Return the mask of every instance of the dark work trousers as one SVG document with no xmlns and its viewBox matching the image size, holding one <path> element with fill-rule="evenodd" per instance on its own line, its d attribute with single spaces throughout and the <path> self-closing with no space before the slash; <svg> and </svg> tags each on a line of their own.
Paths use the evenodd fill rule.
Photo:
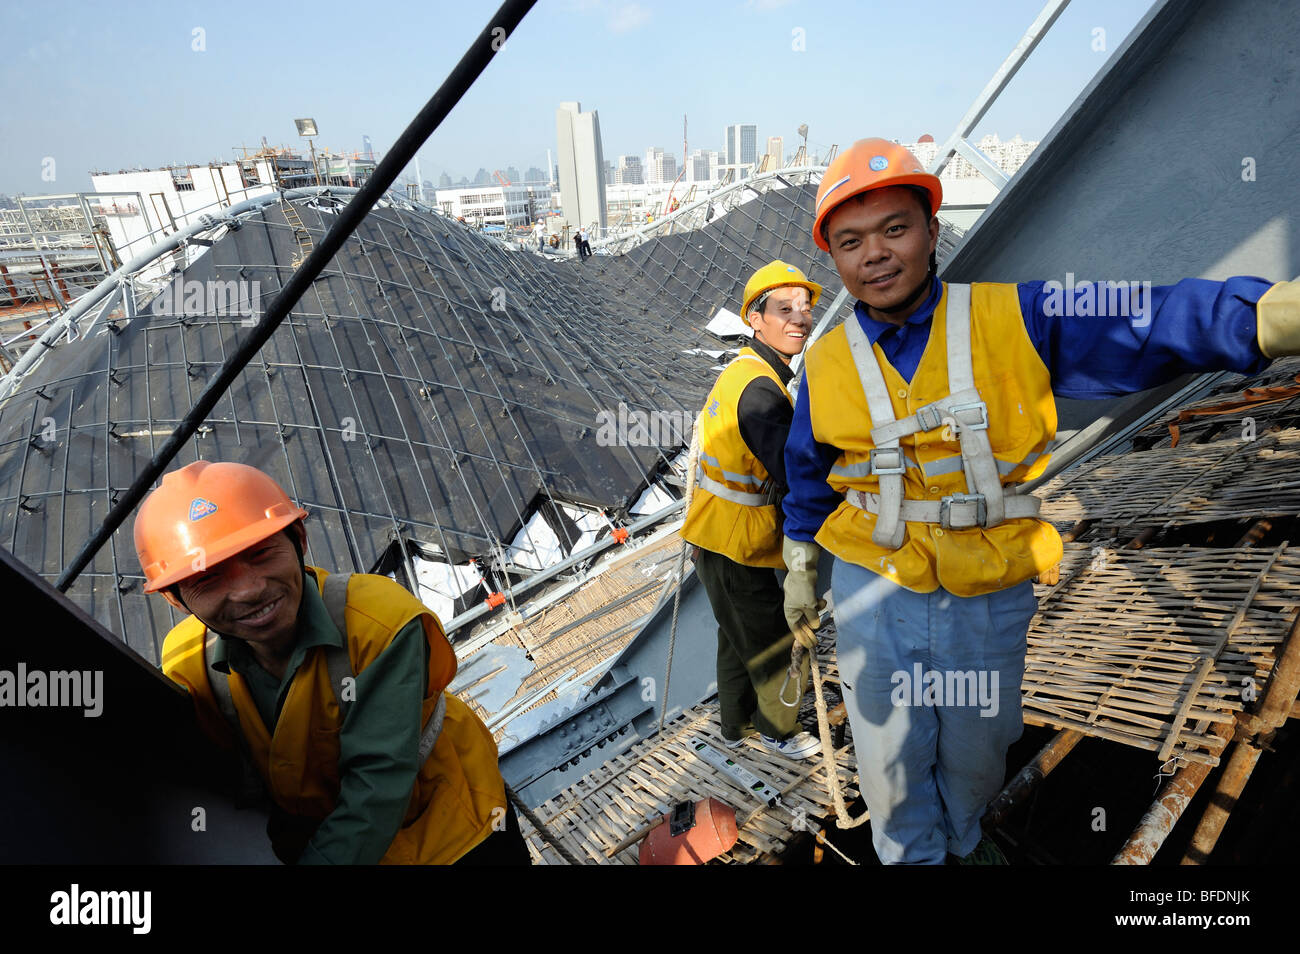
<svg viewBox="0 0 1300 954">
<path fill-rule="evenodd" d="M 494 832 L 454 863 L 461 866 L 500 866 L 531 865 L 531 859 L 513 806 L 508 801 L 504 808 L 504 819 L 505 827 Z"/>
<path fill-rule="evenodd" d="M 734 742 L 755 729 L 771 738 L 784 739 L 798 730 L 797 710 L 809 677 L 808 659 L 805 655 L 797 686 L 793 680 L 785 689 L 785 706 L 779 698 L 789 667 L 793 639 L 783 613 L 783 593 L 774 569 L 744 566 L 720 554 L 701 549 L 696 564 L 697 574 L 708 595 L 718 626 L 717 676 L 722 736 Z"/>
</svg>

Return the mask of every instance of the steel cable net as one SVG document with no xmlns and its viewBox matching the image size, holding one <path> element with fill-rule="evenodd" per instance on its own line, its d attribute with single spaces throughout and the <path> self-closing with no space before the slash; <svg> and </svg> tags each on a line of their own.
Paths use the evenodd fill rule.
<svg viewBox="0 0 1300 954">
<path fill-rule="evenodd" d="M 777 257 L 792 261 L 825 286 L 836 281 L 829 260 L 809 242 L 813 186 L 767 191 L 696 230 L 652 238 L 622 254 L 558 262 L 473 232 L 445 217 L 396 201 L 373 210 L 182 451 L 171 469 L 199 460 L 235 460 L 263 468 L 308 510 L 309 559 L 329 569 L 409 573 L 411 551 L 457 566 L 475 558 L 484 580 L 455 597 L 458 613 L 531 571 L 510 563 L 510 547 L 539 516 L 566 554 L 579 542 L 579 515 L 603 510 L 617 522 L 649 487 L 680 494 L 663 480 L 691 437 L 668 428 L 609 436 L 603 425 L 636 411 L 692 422 L 716 374 L 717 353 L 739 346 L 704 329 L 721 306 L 736 312 L 744 283 L 753 270 Z M 272 205 L 241 217 L 238 228 L 214 227 L 207 251 L 172 273 L 163 292 L 112 321 L 90 312 L 73 339 L 53 346 L 0 407 L 0 544 L 52 581 L 194 402 L 199 392 L 291 274 L 305 244 L 328 230 L 340 200 L 327 198 Z M 179 618 L 160 598 L 144 596 L 129 520 L 97 554 L 67 595 L 141 654 L 157 663 L 163 636 Z"/>
</svg>

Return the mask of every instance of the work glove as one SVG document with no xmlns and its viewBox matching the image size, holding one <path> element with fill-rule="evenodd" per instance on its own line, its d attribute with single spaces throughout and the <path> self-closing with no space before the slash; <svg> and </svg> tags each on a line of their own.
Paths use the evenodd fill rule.
<svg viewBox="0 0 1300 954">
<path fill-rule="evenodd" d="M 815 652 L 817 648 L 817 638 L 814 628 L 807 622 L 803 620 L 793 626 L 792 631 L 796 644 L 809 652 Z M 824 601 L 821 602 L 824 607 Z"/>
<path fill-rule="evenodd" d="M 816 593 L 817 571 L 820 548 L 813 542 L 795 540 L 785 537 L 783 543 L 783 557 L 788 571 L 784 584 L 784 614 L 791 629 L 798 636 L 798 630 L 801 623 L 814 628 L 820 624 L 820 611 L 825 608 L 825 600 L 818 600 Z"/>
<path fill-rule="evenodd" d="M 1271 358 L 1300 354 L 1300 279 L 1275 284 L 1260 298 L 1256 306 L 1257 316 L 1257 341 L 1263 354 Z"/>
</svg>

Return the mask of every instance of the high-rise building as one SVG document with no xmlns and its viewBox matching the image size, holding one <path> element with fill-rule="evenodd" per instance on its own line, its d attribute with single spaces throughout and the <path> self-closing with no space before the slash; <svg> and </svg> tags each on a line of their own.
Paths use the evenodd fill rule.
<svg viewBox="0 0 1300 954">
<path fill-rule="evenodd" d="M 687 181 L 699 183 L 713 181 L 719 177 L 718 169 L 720 157 L 719 151 L 698 149 L 691 154 L 686 166 L 686 177 Z"/>
<path fill-rule="evenodd" d="M 448 173 L 444 172 L 439 176 L 439 188 L 448 189 L 452 187 L 452 183 L 453 181 Z"/>
<path fill-rule="evenodd" d="M 757 160 L 757 127 L 753 124 L 734 124 L 724 128 L 724 138 L 723 161 L 720 165 L 721 171 L 731 170 L 734 174 L 733 178 L 743 178 L 748 176 Z"/>
<path fill-rule="evenodd" d="M 557 161 L 562 213 L 572 223 L 587 226 L 593 225 L 606 226 L 606 207 L 603 152 L 597 111 L 582 112 L 578 102 L 562 102 L 556 112 L 557 132 Z"/>
<path fill-rule="evenodd" d="M 675 159 L 672 154 L 659 147 L 653 147 L 647 149 L 644 167 L 645 182 L 649 184 L 662 183 L 669 183 L 675 180 L 677 176 L 677 169 Z"/>
<path fill-rule="evenodd" d="M 616 184 L 624 185 L 633 184 L 644 184 L 644 176 L 640 157 L 623 155 L 618 157 L 618 164 L 616 174 Z"/>
<path fill-rule="evenodd" d="M 1018 135 L 1003 143 L 996 134 L 987 134 L 977 143 L 977 148 L 1008 175 L 1014 174 L 1027 159 L 1037 145 L 1038 141 L 1025 141 Z M 981 179 L 982 175 L 967 159 L 959 154 L 950 159 L 941 176 L 944 180 L 967 179 Z M 932 136 L 926 135 L 915 143 L 904 144 L 927 168 L 935 159 L 939 147 Z"/>
<path fill-rule="evenodd" d="M 503 172 L 504 176 L 512 183 L 517 183 L 521 181 L 521 177 L 517 168 L 511 165 L 505 167 Z"/>
<path fill-rule="evenodd" d="M 530 166 L 525 173 L 525 181 L 532 183 L 545 183 L 547 180 L 546 172 L 535 166 Z"/>
<path fill-rule="evenodd" d="M 661 172 L 665 151 L 659 147 L 652 147 L 646 150 L 643 166 L 644 177 L 646 184 L 655 184 L 662 181 Z"/>
<path fill-rule="evenodd" d="M 769 157 L 768 164 L 768 169 L 780 168 L 783 164 L 784 150 L 783 137 L 779 136 L 767 137 L 767 145 L 766 152 Z"/>
</svg>

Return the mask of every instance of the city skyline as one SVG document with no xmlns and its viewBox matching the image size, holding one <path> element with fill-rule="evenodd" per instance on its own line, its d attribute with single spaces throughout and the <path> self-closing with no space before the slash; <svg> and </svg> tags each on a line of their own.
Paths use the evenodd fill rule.
<svg viewBox="0 0 1300 954">
<path fill-rule="evenodd" d="M 579 101 L 601 113 L 604 153 L 613 156 L 660 146 L 681 162 L 681 116 L 688 116 L 688 149 L 723 150 L 719 137 L 727 124 L 754 123 L 759 137 L 779 136 L 796 145 L 798 125 L 809 124 L 809 151 L 822 152 L 870 134 L 913 141 L 925 132 L 944 139 L 1041 9 L 1041 0 L 1012 0 L 984 10 L 955 2 L 937 4 L 919 31 L 907 10 L 872 9 L 872 31 L 845 30 L 845 24 L 866 16 L 860 4 L 741 0 L 713 5 L 639 4 L 630 0 L 560 0 L 536 8 L 419 153 L 424 180 L 454 171 L 453 181 L 478 169 L 546 167 L 546 149 L 554 149 L 554 110 L 558 102 Z M 306 147 L 294 132 L 293 118 L 311 115 L 321 131 L 317 146 L 360 152 L 368 135 L 378 155 L 390 146 L 484 25 L 487 7 L 415 6 L 376 0 L 362 21 L 348 4 L 325 0 L 312 10 L 314 19 L 354 23 L 348 31 L 324 31 L 308 45 L 286 45 L 274 39 L 295 27 L 292 10 L 273 7 L 259 13 L 259 30 L 249 30 L 205 4 L 133 3 L 105 21 L 89 1 L 57 0 L 40 8 L 9 5 L 0 14 L 0 28 L 22 41 L 0 66 L 7 107 L 0 121 L 0 192 L 32 194 L 89 190 L 89 172 L 231 160 L 243 143 Z M 975 131 L 1041 139 L 1119 45 L 1150 4 L 1116 0 L 1072 3 Z M 760 66 L 739 73 L 734 55 L 718 56 L 712 36 L 725 35 Z M 904 64 L 878 83 L 862 66 L 885 58 Z M 554 49 L 582 49 L 582 68 L 558 62 Z M 87 24 L 95 24 L 95 57 L 84 56 Z M 865 103 L 855 91 L 866 82 L 873 92 Z M 366 24 L 402 22 L 401 32 Z M 327 61 L 357 65 L 321 71 Z M 294 77 L 316 76 L 306 87 Z"/>
</svg>

